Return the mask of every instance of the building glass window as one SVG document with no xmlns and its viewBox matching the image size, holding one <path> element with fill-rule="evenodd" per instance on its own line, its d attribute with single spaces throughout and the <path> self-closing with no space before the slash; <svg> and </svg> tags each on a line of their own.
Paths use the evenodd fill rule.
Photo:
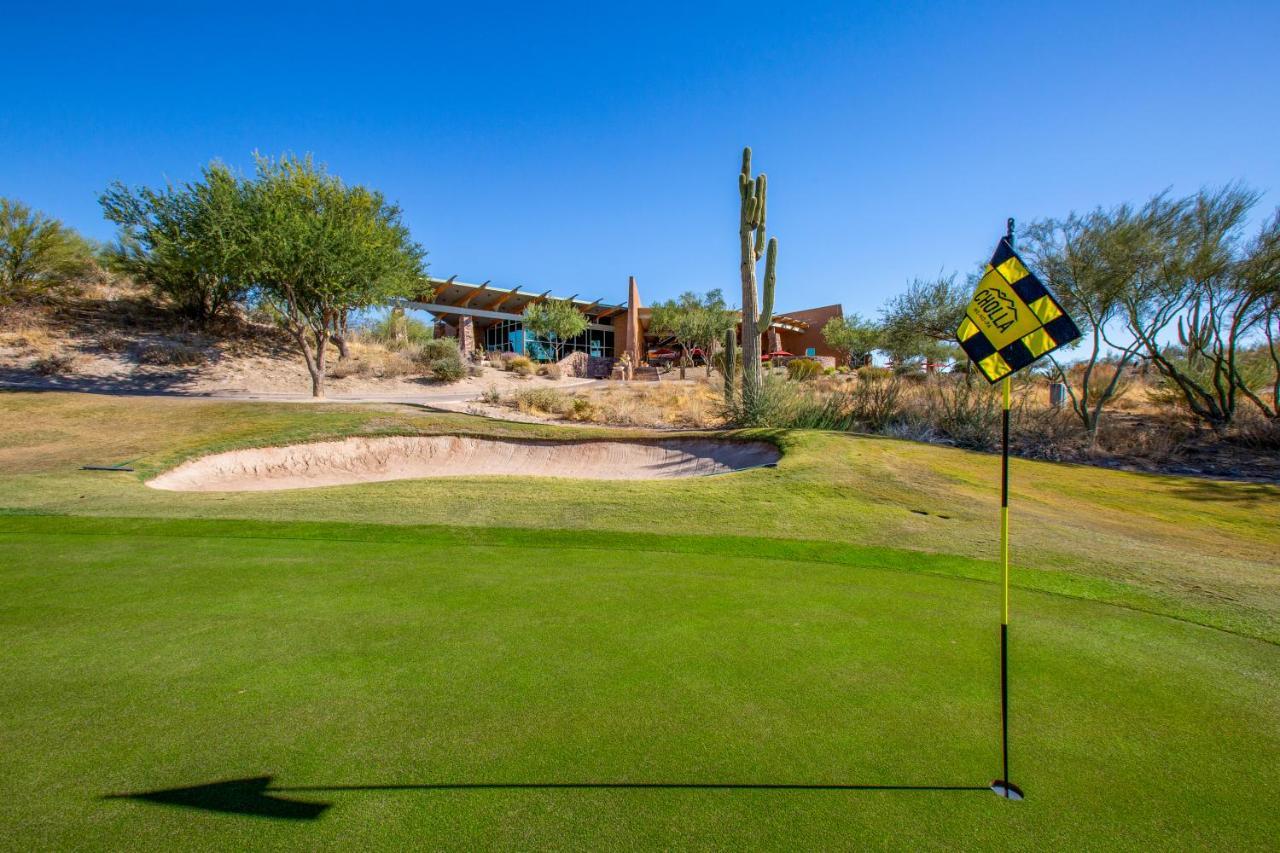
<svg viewBox="0 0 1280 853">
<path fill-rule="evenodd" d="M 484 329 L 484 345 L 486 350 L 492 352 L 515 352 L 523 354 L 537 361 L 551 361 L 555 359 L 556 349 L 554 338 L 538 338 L 526 332 L 520 320 L 500 320 Z M 561 358 L 575 351 L 584 351 L 593 356 L 610 356 L 613 350 L 613 331 L 588 328 L 582 333 L 564 342 L 560 349 Z"/>
</svg>

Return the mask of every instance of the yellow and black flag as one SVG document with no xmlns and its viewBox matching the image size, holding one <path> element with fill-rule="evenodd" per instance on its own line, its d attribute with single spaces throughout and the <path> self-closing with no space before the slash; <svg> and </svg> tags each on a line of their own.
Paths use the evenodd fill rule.
<svg viewBox="0 0 1280 853">
<path fill-rule="evenodd" d="M 1008 236 L 1000 241 L 979 283 L 956 334 L 958 341 L 971 361 L 990 382 L 994 383 L 1080 337 L 1079 329 L 1041 282 L 1023 263 L 1010 244 Z"/>
</svg>

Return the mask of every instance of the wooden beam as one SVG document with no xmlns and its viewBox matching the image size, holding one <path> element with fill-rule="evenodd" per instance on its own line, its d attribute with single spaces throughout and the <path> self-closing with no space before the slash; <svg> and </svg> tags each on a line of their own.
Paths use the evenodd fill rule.
<svg viewBox="0 0 1280 853">
<path fill-rule="evenodd" d="M 457 275 L 451 276 L 436 288 L 433 294 L 433 299 L 442 295 L 445 290 L 452 285 L 457 277 Z"/>
<path fill-rule="evenodd" d="M 546 301 L 548 297 L 552 290 L 549 289 L 531 301 L 530 304 L 540 304 Z"/>
<path fill-rule="evenodd" d="M 457 307 L 467 307 L 472 300 L 478 295 L 487 289 L 490 280 L 486 280 L 464 298 L 464 299 L 457 303 Z"/>
<path fill-rule="evenodd" d="M 593 308 L 599 304 L 602 300 L 598 299 L 581 309 L 580 310 L 585 316 Z"/>
<path fill-rule="evenodd" d="M 496 311 L 500 309 L 509 299 L 517 294 L 521 290 L 521 286 L 517 286 L 503 295 L 488 309 Z"/>
</svg>

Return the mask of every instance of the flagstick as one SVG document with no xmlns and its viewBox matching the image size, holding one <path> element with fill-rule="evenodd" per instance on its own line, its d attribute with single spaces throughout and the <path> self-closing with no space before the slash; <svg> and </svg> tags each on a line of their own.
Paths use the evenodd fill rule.
<svg viewBox="0 0 1280 853">
<path fill-rule="evenodd" d="M 1009 781 L 1008 736 L 1008 631 L 1009 609 L 1009 525 L 1008 502 L 1010 415 L 1011 403 L 1011 377 L 1006 375 L 1002 381 L 1002 439 L 1001 478 L 1000 541 L 1002 576 L 1001 665 L 1002 777 L 991 784 L 992 791 L 1005 798 L 1021 800 L 1023 796 L 1022 790 Z M 1014 220 L 1009 218 L 1007 238 L 1012 249 Z"/>
</svg>

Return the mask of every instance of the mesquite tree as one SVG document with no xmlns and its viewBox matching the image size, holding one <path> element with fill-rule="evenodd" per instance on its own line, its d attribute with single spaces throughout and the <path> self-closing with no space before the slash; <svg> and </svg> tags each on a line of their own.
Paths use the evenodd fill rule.
<svg viewBox="0 0 1280 853">
<path fill-rule="evenodd" d="M 652 306 L 649 330 L 654 334 L 674 337 L 681 347 L 682 353 L 680 370 L 682 379 L 690 362 L 690 348 L 701 348 L 709 377 L 715 350 L 727 330 L 732 330 L 737 324 L 736 313 L 729 310 L 719 289 L 714 289 L 702 297 L 692 292 L 685 292 L 677 299 L 657 303 Z"/>
<path fill-rule="evenodd" d="M 424 284 L 423 249 L 411 240 L 398 207 L 386 201 L 381 194 L 359 186 L 348 187 L 308 159 L 285 158 L 275 162 L 259 157 L 255 180 L 248 182 L 246 197 L 252 224 L 248 260 L 250 278 L 261 297 L 275 306 L 287 331 L 298 344 L 311 377 L 313 397 L 323 397 L 326 372 L 326 349 L 346 312 L 408 296 Z"/>
<path fill-rule="evenodd" d="M 228 312 L 234 303 L 244 298 L 250 285 L 245 264 L 252 226 L 247 216 L 245 184 L 224 164 L 213 163 L 203 169 L 199 180 L 179 186 L 169 185 L 162 189 L 130 188 L 117 181 L 98 197 L 106 218 L 120 227 L 119 238 L 110 253 L 112 267 L 151 287 L 172 303 L 176 312 L 200 326 L 206 326 Z"/>
<path fill-rule="evenodd" d="M 1191 412 L 1219 433 L 1227 431 L 1235 417 L 1239 397 L 1244 396 L 1273 418 L 1275 413 L 1258 393 L 1258 387 L 1269 383 L 1261 376 L 1250 376 L 1240 358 L 1249 340 L 1266 335 L 1269 310 L 1278 293 L 1276 250 L 1280 240 L 1273 232 L 1276 220 L 1269 221 L 1257 239 L 1242 246 L 1242 231 L 1260 194 L 1233 184 L 1215 191 L 1205 190 L 1176 203 L 1172 226 L 1160 235 L 1161 262 L 1150 279 L 1124 296 L 1128 332 L 1142 344 L 1145 356 L 1171 387 L 1178 391 Z M 1179 346 L 1165 341 L 1175 327 Z"/>
<path fill-rule="evenodd" d="M 585 331 L 588 325 L 588 320 L 569 299 L 547 299 L 527 305 L 523 318 L 524 328 L 536 336 L 549 339 L 554 348 L 556 361 L 560 360 L 564 343 Z"/>
<path fill-rule="evenodd" d="M 0 197 L 0 305 L 12 299 L 37 294 L 77 276 L 92 265 L 92 252 L 88 243 L 73 230 L 15 200 Z"/>
<path fill-rule="evenodd" d="M 771 324 L 774 301 L 776 278 L 777 238 L 769 238 L 766 245 L 767 178 L 763 173 L 751 179 L 751 148 L 743 149 L 742 166 L 739 178 L 740 202 L 740 267 L 742 286 L 742 324 L 741 343 L 743 360 L 742 409 L 750 418 L 758 412 L 761 392 L 761 335 Z M 763 254 L 765 258 L 762 301 L 757 293 L 757 264 Z"/>
<path fill-rule="evenodd" d="M 883 331 L 878 323 L 863 318 L 857 314 L 846 316 L 834 316 L 823 327 L 822 334 L 828 346 L 840 353 L 845 363 L 856 368 L 869 363 L 873 352 L 882 346 Z"/>
</svg>

